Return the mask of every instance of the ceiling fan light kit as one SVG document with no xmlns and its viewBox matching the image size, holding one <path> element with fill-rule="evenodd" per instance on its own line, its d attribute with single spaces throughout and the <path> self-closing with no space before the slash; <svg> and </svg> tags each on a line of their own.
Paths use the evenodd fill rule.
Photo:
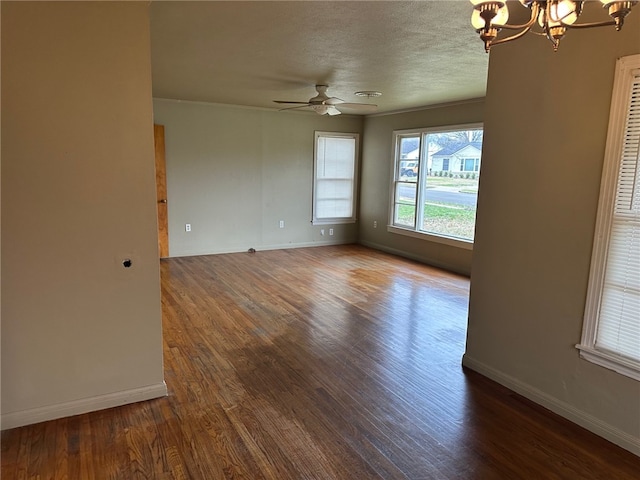
<svg viewBox="0 0 640 480">
<path fill-rule="evenodd" d="M 341 109 L 347 109 L 352 110 L 358 113 L 372 113 L 377 107 L 377 105 L 360 103 L 348 103 L 337 97 L 329 97 L 326 92 L 329 85 L 320 84 L 315 86 L 317 95 L 309 99 L 308 102 L 290 101 L 274 100 L 275 103 L 284 104 L 290 104 L 295 106 L 286 107 L 280 110 L 289 110 L 306 108 L 310 108 L 318 114 L 331 116 L 338 115 L 342 113 Z"/>
<path fill-rule="evenodd" d="M 526 23 L 519 25 L 508 24 L 509 12 L 506 1 L 496 0 L 470 0 L 474 8 L 471 19 L 471 23 L 484 43 L 486 53 L 493 46 L 515 40 L 523 36 L 528 32 L 546 36 L 552 44 L 555 52 L 558 48 L 560 41 L 569 29 L 614 26 L 617 31 L 621 30 L 625 18 L 638 1 L 620 0 L 599 0 L 603 8 L 607 10 L 611 20 L 587 23 L 576 23 L 582 12 L 585 1 L 563 0 L 519 0 L 523 6 L 530 9 L 530 19 Z M 497 38 L 498 33 L 503 29 L 518 31 L 510 36 Z"/>
<path fill-rule="evenodd" d="M 353 94 L 361 97 L 372 98 L 378 97 L 382 95 L 382 93 L 377 91 L 358 91 Z"/>
</svg>

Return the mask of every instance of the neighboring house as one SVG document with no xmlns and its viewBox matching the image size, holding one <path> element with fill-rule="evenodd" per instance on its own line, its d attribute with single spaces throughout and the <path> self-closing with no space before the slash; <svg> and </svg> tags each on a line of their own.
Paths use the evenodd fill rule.
<svg viewBox="0 0 640 480">
<path fill-rule="evenodd" d="M 481 142 L 461 142 L 449 144 L 432 155 L 431 173 L 440 172 L 479 172 L 481 157 L 481 150 L 482 146 Z"/>
<path fill-rule="evenodd" d="M 401 144 L 401 150 L 400 154 L 402 159 L 413 159 L 413 160 L 417 159 L 419 155 L 420 139 L 418 138 L 406 138 Z"/>
<path fill-rule="evenodd" d="M 418 147 L 406 153 L 403 153 L 401 157 L 403 159 L 411 160 L 415 160 L 419 159 L 420 151 L 419 147 Z"/>
</svg>

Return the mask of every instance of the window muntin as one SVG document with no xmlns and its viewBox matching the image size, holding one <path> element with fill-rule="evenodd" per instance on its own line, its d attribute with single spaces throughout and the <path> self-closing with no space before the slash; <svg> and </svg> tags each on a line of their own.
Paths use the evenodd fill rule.
<svg viewBox="0 0 640 480">
<path fill-rule="evenodd" d="M 313 214 L 313 224 L 350 223 L 355 222 L 356 177 L 359 139 L 359 134 L 324 132 L 315 132 L 314 163 Z"/>
<path fill-rule="evenodd" d="M 469 243 L 473 241 L 475 226 L 475 214 L 480 168 L 483 130 L 481 123 L 448 128 L 426 129 L 394 132 L 395 156 L 393 186 L 393 197 L 390 222 L 390 231 L 401 233 L 408 231 Z M 414 172 L 409 172 L 407 166 L 409 161 L 418 162 Z"/>
<path fill-rule="evenodd" d="M 640 54 L 621 58 L 617 63 L 600 195 L 581 343 L 577 346 L 580 350 L 580 357 L 640 381 L 640 108 Z"/>
</svg>

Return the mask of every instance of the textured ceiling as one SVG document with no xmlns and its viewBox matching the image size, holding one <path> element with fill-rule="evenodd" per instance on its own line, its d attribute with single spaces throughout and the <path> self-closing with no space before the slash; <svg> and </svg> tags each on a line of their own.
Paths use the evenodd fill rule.
<svg viewBox="0 0 640 480">
<path fill-rule="evenodd" d="M 306 101 L 315 94 L 314 85 L 318 83 L 330 84 L 328 94 L 350 102 L 368 102 L 353 95 L 357 90 L 378 90 L 384 95 L 370 102 L 379 104 L 379 113 L 481 97 L 485 95 L 488 57 L 469 22 L 472 7 L 468 1 L 336 1 L 241 2 L 237 1 L 174 2 L 158 1 L 151 3 L 151 38 L 154 97 L 275 108 L 274 100 Z"/>
</svg>

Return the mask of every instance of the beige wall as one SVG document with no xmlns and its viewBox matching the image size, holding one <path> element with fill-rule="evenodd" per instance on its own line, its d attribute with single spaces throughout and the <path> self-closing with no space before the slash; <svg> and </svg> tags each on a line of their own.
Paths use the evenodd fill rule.
<svg viewBox="0 0 640 480">
<path fill-rule="evenodd" d="M 247 251 L 250 247 L 258 250 L 356 242 L 357 238 L 357 224 L 311 226 L 314 130 L 361 133 L 362 118 L 345 115 L 336 117 L 320 116 L 314 113 L 279 112 L 261 109 L 156 99 L 154 103 L 154 121 L 165 126 L 166 161 L 168 182 L 169 256 L 179 256 Z M 185 232 L 186 223 L 191 224 L 192 232 Z M 284 220 L 286 228 L 279 228 L 279 220 Z M 334 228 L 334 236 L 329 236 L 329 228 Z"/>
<path fill-rule="evenodd" d="M 388 115 L 371 116 L 365 119 L 364 130 L 361 188 L 360 222 L 359 239 L 360 243 L 464 274 L 470 275 L 472 251 L 447 245 L 388 232 L 386 227 L 389 222 L 389 210 L 391 181 L 393 173 L 393 130 L 483 122 L 484 103 L 481 99 L 460 104 L 428 108 L 417 111 Z M 375 220 L 378 228 L 373 227 Z"/>
<path fill-rule="evenodd" d="M 614 72 L 615 58 L 640 52 L 640 11 L 633 11 L 622 32 L 616 33 L 613 28 L 569 32 L 556 54 L 544 38 L 530 35 L 516 42 L 496 47 L 491 52 L 486 107 L 482 174 L 480 184 L 475 247 L 472 266 L 469 326 L 465 363 L 567 417 L 632 450 L 640 453 L 640 383 L 580 359 L 575 346 L 580 340 Z"/>
<path fill-rule="evenodd" d="M 156 234 L 148 4 L 140 2 L 33 2 L 2 2 L 2 350 L 2 419 L 4 428 L 160 395 L 165 391 L 162 367 L 161 319 Z M 121 262 L 126 257 L 133 259 L 133 267 L 125 269 Z"/>
</svg>

